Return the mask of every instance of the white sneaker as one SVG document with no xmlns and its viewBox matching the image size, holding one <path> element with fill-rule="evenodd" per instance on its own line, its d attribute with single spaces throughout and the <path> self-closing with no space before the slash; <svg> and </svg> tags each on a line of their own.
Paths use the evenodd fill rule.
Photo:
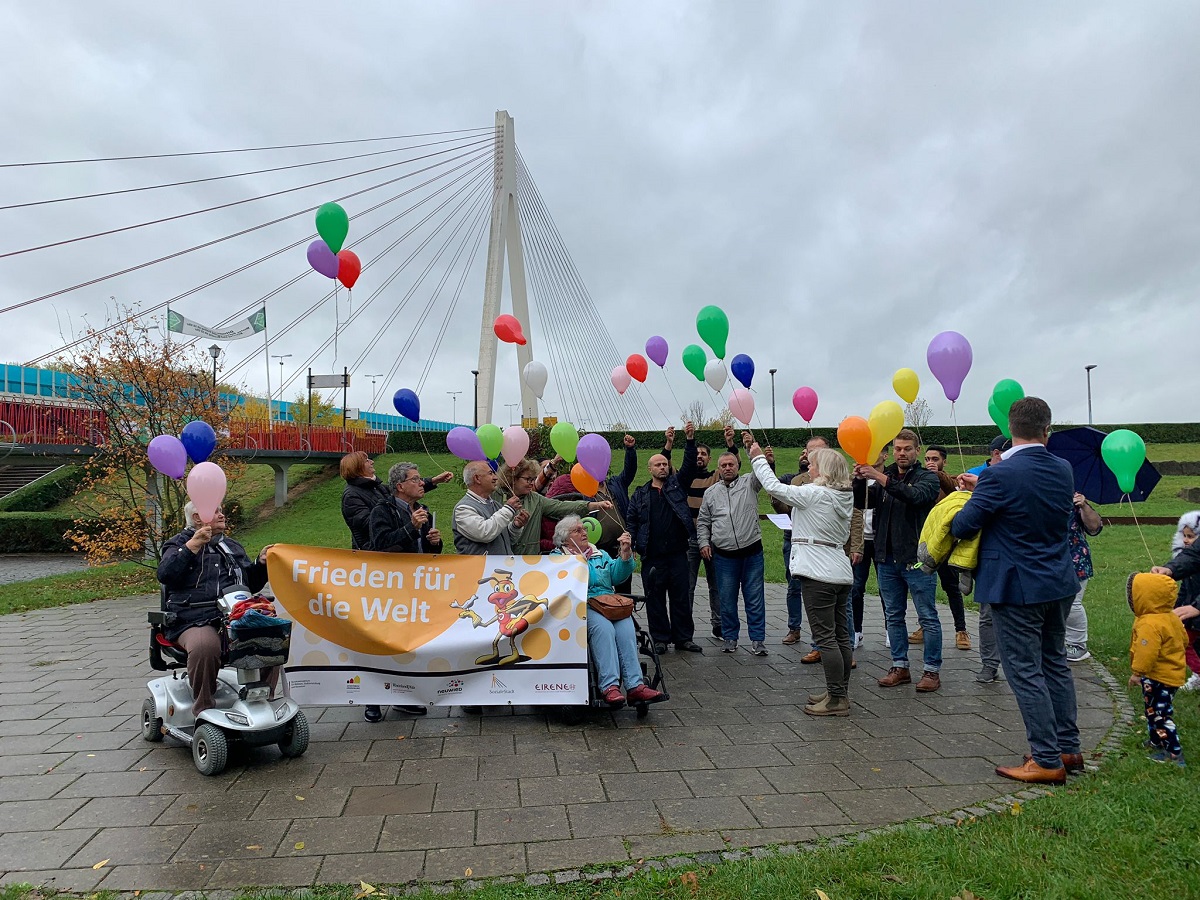
<svg viewBox="0 0 1200 900">
<path fill-rule="evenodd" d="M 1195 691 L 1200 690 L 1200 674 L 1193 673 L 1179 690 L 1184 691 Z"/>
<path fill-rule="evenodd" d="M 890 639 L 885 631 L 885 640 L 884 638 L 885 647 L 890 649 Z"/>
<path fill-rule="evenodd" d="M 858 649 L 863 645 L 864 641 L 864 636 L 862 632 L 856 632 L 855 635 L 853 646 L 854 649 Z"/>
</svg>

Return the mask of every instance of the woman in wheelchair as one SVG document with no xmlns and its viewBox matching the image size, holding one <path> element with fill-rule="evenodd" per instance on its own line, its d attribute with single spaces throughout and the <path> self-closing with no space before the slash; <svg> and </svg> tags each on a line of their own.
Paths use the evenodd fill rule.
<svg viewBox="0 0 1200 900">
<path fill-rule="evenodd" d="M 605 605 L 596 599 L 614 595 L 613 585 L 630 579 L 634 568 L 630 534 L 624 532 L 619 539 L 619 555 L 616 559 L 589 543 L 586 531 L 579 516 L 569 515 L 560 520 L 554 530 L 554 544 L 563 552 L 586 557 L 589 569 L 587 623 L 589 651 L 597 673 L 597 684 L 603 698 L 610 708 L 619 708 L 626 703 L 655 703 L 667 699 L 667 695 L 645 685 L 639 660 L 636 633 L 630 611 L 614 622 L 597 610 Z M 624 681 L 626 693 L 623 697 L 619 684 Z"/>
<path fill-rule="evenodd" d="M 257 560 L 252 563 L 241 544 L 224 536 L 226 524 L 224 512 L 218 508 L 210 525 L 203 523 L 190 500 L 184 507 L 184 518 L 192 525 L 165 542 L 157 574 L 158 581 L 164 586 L 164 610 L 169 614 L 164 636 L 187 652 L 187 672 L 194 699 L 192 710 L 194 716 L 212 707 L 222 655 L 221 615 L 217 600 L 234 585 L 244 584 L 253 592 L 260 590 L 268 580 L 265 558 L 270 545 L 262 549 Z M 266 672 L 273 696 L 279 670 L 274 667 Z"/>
</svg>

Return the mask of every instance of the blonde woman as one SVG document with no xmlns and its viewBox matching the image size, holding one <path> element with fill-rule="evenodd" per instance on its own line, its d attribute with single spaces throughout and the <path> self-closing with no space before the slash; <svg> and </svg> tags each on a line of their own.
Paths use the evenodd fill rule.
<svg viewBox="0 0 1200 900">
<path fill-rule="evenodd" d="M 809 700 L 803 711 L 814 716 L 849 716 L 848 686 L 852 660 L 852 637 L 848 620 L 849 596 L 854 574 L 845 547 L 850 535 L 853 500 L 849 468 L 843 456 L 833 449 L 819 448 L 808 453 L 810 484 L 795 486 L 782 485 L 771 469 L 759 445 L 755 442 L 749 450 L 755 476 L 769 496 L 791 506 L 792 536 L 789 569 L 793 577 L 801 578 L 803 600 L 814 642 L 820 652 L 826 683 L 826 692 Z"/>
</svg>

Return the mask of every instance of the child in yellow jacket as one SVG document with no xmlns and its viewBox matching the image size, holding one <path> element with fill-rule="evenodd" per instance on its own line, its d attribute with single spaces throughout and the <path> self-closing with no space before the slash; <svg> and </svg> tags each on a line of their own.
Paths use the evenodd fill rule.
<svg viewBox="0 0 1200 900">
<path fill-rule="evenodd" d="M 1188 638 L 1181 621 L 1173 612 L 1177 591 L 1175 580 L 1167 575 L 1136 573 L 1130 576 L 1127 585 L 1127 600 L 1135 616 L 1130 649 L 1133 679 L 1140 679 L 1147 722 L 1151 760 L 1185 766 L 1184 756 L 1173 716 L 1173 696 L 1187 678 L 1185 651 Z"/>
</svg>

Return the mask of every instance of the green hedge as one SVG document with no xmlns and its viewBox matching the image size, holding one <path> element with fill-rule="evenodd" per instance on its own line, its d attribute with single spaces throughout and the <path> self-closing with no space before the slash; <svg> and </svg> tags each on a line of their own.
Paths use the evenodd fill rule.
<svg viewBox="0 0 1200 900">
<path fill-rule="evenodd" d="M 0 546 L 8 553 L 49 553 L 70 552 L 73 548 L 63 535 L 75 526 L 74 516 L 47 512 L 0 512 Z"/>
<path fill-rule="evenodd" d="M 51 509 L 60 502 L 74 494 L 84 478 L 84 470 L 82 466 L 67 465 L 24 487 L 0 500 L 0 512 L 41 512 Z"/>
</svg>

